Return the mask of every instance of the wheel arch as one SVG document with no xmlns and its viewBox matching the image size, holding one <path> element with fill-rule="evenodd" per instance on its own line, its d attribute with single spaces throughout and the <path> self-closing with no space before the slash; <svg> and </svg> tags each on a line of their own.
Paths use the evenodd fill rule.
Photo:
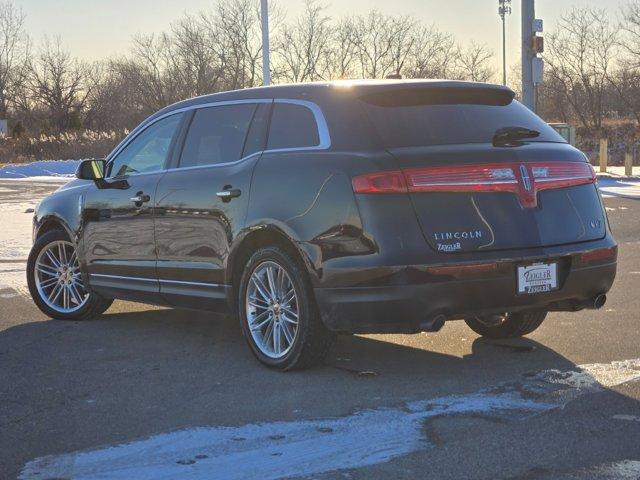
<svg viewBox="0 0 640 480">
<path fill-rule="evenodd" d="M 225 280 L 227 284 L 231 286 L 231 292 L 229 300 L 230 305 L 234 312 L 236 307 L 235 300 L 238 291 L 240 278 L 247 261 L 254 252 L 260 248 L 271 246 L 276 246 L 280 247 L 293 256 L 308 273 L 314 272 L 313 262 L 309 256 L 292 237 L 276 226 L 270 225 L 263 225 L 261 226 L 252 228 L 236 242 L 235 246 L 231 251 L 227 260 Z"/>
<path fill-rule="evenodd" d="M 52 214 L 40 219 L 35 225 L 33 239 L 34 242 L 43 235 L 53 230 L 60 230 L 64 231 L 70 240 L 75 240 L 75 236 L 73 234 L 71 229 L 63 219 L 56 215 Z"/>
</svg>

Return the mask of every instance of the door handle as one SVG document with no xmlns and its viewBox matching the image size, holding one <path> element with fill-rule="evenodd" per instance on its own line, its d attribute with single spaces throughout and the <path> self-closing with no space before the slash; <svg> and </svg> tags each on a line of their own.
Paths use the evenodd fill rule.
<svg viewBox="0 0 640 480">
<path fill-rule="evenodd" d="M 227 189 L 229 190 L 225 190 L 217 192 L 216 195 L 220 198 L 224 200 L 229 200 L 233 198 L 239 197 L 241 194 L 241 190 L 239 189 Z"/>
<path fill-rule="evenodd" d="M 142 193 L 143 192 L 138 192 L 136 196 L 129 199 L 136 204 L 140 204 L 145 203 L 150 201 L 150 196 Z"/>
</svg>

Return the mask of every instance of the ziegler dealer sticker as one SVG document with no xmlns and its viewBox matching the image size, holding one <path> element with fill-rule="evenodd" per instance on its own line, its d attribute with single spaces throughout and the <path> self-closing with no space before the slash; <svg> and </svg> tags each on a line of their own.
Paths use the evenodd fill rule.
<svg viewBox="0 0 640 480">
<path fill-rule="evenodd" d="M 532 294 L 548 292 L 557 289 L 558 284 L 557 279 L 557 263 L 548 264 L 538 263 L 532 265 L 522 266 L 518 267 L 518 294 Z"/>
</svg>

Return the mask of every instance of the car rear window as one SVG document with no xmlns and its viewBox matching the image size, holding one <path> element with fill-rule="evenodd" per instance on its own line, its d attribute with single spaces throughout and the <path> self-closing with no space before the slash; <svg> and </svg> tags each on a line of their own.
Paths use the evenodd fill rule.
<svg viewBox="0 0 640 480">
<path fill-rule="evenodd" d="M 317 123 L 311 110 L 305 106 L 288 103 L 275 103 L 273 109 L 269 131 L 268 150 L 294 148 L 316 147 L 320 143 Z"/>
<path fill-rule="evenodd" d="M 510 93 L 500 90 L 495 91 L 452 89 L 414 89 L 378 93 L 365 96 L 360 99 L 366 114 L 384 146 L 388 148 L 475 143 L 489 143 L 498 129 L 509 127 L 523 127 L 539 131 L 541 136 L 527 141 L 550 142 L 564 142 L 566 141 L 541 119 L 527 108 L 513 99 Z"/>
</svg>

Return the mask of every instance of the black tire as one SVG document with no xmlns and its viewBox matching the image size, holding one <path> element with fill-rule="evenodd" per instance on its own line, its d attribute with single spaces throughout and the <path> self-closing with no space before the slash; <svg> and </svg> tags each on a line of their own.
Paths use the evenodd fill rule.
<svg viewBox="0 0 640 480">
<path fill-rule="evenodd" d="M 46 233 L 36 240 L 29 255 L 27 263 L 27 281 L 29 290 L 32 298 L 37 307 L 48 317 L 60 320 L 72 320 L 76 321 L 85 320 L 99 316 L 107 310 L 113 302 L 113 299 L 105 298 L 93 292 L 89 292 L 87 301 L 82 307 L 75 311 L 67 313 L 58 311 L 50 307 L 43 299 L 36 285 L 35 272 L 35 263 L 42 249 L 53 242 L 58 241 L 64 241 L 69 242 L 68 234 L 61 230 L 53 230 Z"/>
<path fill-rule="evenodd" d="M 522 337 L 531 333 L 537 329 L 543 322 L 548 312 L 536 310 L 523 312 L 508 313 L 503 316 L 477 317 L 466 318 L 465 321 L 472 330 L 481 336 L 494 339 L 505 339 Z"/>
<path fill-rule="evenodd" d="M 238 296 L 238 312 L 243 334 L 251 351 L 258 360 L 265 365 L 272 368 L 282 370 L 306 369 L 320 364 L 326 356 L 335 339 L 335 334 L 329 331 L 324 325 L 319 314 L 311 285 L 304 267 L 282 248 L 273 246 L 259 249 L 249 258 L 241 277 Z M 297 295 L 298 329 L 289 351 L 281 358 L 275 359 L 266 355 L 261 351 L 253 337 L 249 328 L 245 300 L 251 277 L 255 269 L 266 262 L 272 262 L 283 268 L 289 277 Z"/>
</svg>

